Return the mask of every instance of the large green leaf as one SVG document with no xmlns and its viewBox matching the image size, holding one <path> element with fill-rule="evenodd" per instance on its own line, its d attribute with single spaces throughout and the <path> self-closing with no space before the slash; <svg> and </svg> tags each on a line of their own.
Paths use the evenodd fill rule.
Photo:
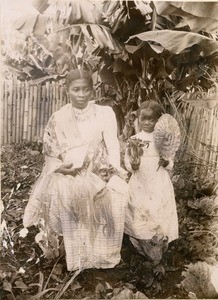
<svg viewBox="0 0 218 300">
<path fill-rule="evenodd" d="M 174 6 L 183 10 L 183 11 L 193 15 L 194 16 L 198 17 L 211 18 L 217 20 L 218 20 L 218 3 L 215 1 L 208 2 L 210 1 L 202 2 L 181 2 L 173 1 L 175 2 L 170 2 L 168 3 Z"/>
<path fill-rule="evenodd" d="M 27 36 L 29 36 L 33 32 L 36 22 L 38 18 L 39 13 L 35 12 L 34 13 L 27 15 L 17 19 L 13 24 L 13 28 L 17 30 L 18 30 L 23 33 Z"/>
<path fill-rule="evenodd" d="M 49 20 L 49 17 L 41 14 L 39 14 L 36 20 L 35 24 L 33 28 L 33 33 L 36 35 L 42 35 L 46 33 L 48 20 Z"/>
<path fill-rule="evenodd" d="M 42 35 L 46 33 L 48 20 L 49 20 L 49 16 L 44 15 L 37 13 L 39 12 L 36 12 L 23 16 L 14 21 L 13 26 L 14 29 L 25 34 L 27 36 L 31 35 L 33 33 L 36 35 Z"/>
<path fill-rule="evenodd" d="M 114 61 L 113 66 L 113 72 L 116 73 L 122 73 L 128 76 L 129 75 L 137 74 L 137 69 L 133 68 L 130 64 L 120 58 L 118 58 Z"/>
<path fill-rule="evenodd" d="M 182 276 L 184 277 L 183 281 L 181 283 L 182 287 L 189 292 L 191 292 L 195 293 L 198 299 L 211 299 L 215 298 L 216 299 L 218 295 L 212 283 L 211 282 L 211 275 L 214 270 L 215 266 L 210 265 L 206 262 L 205 261 L 203 262 L 199 261 L 196 263 L 190 263 L 190 264 L 186 266 L 186 270 L 182 272 Z"/>
<path fill-rule="evenodd" d="M 32 0 L 32 5 L 41 13 L 42 13 L 49 7 L 48 0 Z"/>
<path fill-rule="evenodd" d="M 217 33 L 218 23 L 218 3 L 214 1 L 215 2 L 175 2 L 162 1 L 158 2 L 155 2 L 155 6 L 158 14 L 164 16 L 173 16 L 171 15 L 182 17 L 180 24 L 176 27 L 183 27 L 188 25 L 191 30 L 195 32 L 204 31 L 213 33 Z"/>
<path fill-rule="evenodd" d="M 163 52 L 164 48 L 161 46 L 156 45 L 152 45 L 147 42 L 144 43 L 137 46 L 129 45 L 127 44 L 125 47 L 128 53 L 131 53 L 139 57 L 144 60 L 144 59 L 148 59 L 152 57 L 156 57 L 158 53 L 159 53 Z"/>
<path fill-rule="evenodd" d="M 69 25 L 83 23 L 97 24 L 101 24 L 101 1 L 94 2 L 87 0 L 77 1 L 73 0 L 69 0 L 67 1 L 56 1 L 56 5 L 55 9 L 58 14 L 57 19 L 60 23 L 61 24 L 71 24 Z"/>
<path fill-rule="evenodd" d="M 199 44 L 201 46 L 202 50 L 206 56 L 218 51 L 218 42 L 212 39 L 206 37 L 202 35 L 190 32 L 181 31 L 165 30 L 160 30 L 156 31 L 153 31 L 140 33 L 135 35 L 131 36 L 128 41 L 136 38 L 144 42 L 154 42 L 162 45 L 166 49 L 171 52 L 177 54 L 185 49 L 190 47 L 195 44 Z"/>
<path fill-rule="evenodd" d="M 111 69 L 107 68 L 107 66 L 105 66 L 99 70 L 99 74 L 102 81 L 103 82 L 111 86 L 117 87 L 114 75 Z"/>
</svg>

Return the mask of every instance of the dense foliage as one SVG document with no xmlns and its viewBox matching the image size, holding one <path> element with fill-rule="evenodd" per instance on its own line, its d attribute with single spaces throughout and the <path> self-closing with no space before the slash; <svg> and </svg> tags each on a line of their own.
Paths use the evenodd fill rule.
<svg viewBox="0 0 218 300">
<path fill-rule="evenodd" d="M 107 84 L 111 85 L 120 91 L 123 98 L 122 84 L 127 81 L 135 87 L 140 85 L 140 91 L 146 88 L 146 94 L 154 89 L 159 96 L 162 87 L 168 88 L 172 87 L 184 91 L 191 87 L 200 86 L 207 91 L 214 83 L 211 77 L 217 61 L 218 45 L 216 38 L 217 11 L 218 7 L 216 2 L 207 4 L 198 1 L 195 5 L 182 2 L 170 2 L 122 1 L 80 1 L 70 0 L 58 1 L 54 0 L 46 1 L 38 0 L 33 2 L 35 9 L 33 13 L 27 16 L 23 16 L 14 23 L 13 29 L 5 34 L 5 39 L 2 40 L 2 52 L 5 63 L 22 78 L 43 78 L 44 80 L 67 74 L 70 68 L 82 65 L 100 73 L 101 80 Z M 135 88 L 130 88 L 132 94 Z"/>
<path fill-rule="evenodd" d="M 61 1 L 51 0 L 34 0 L 33 4 L 35 8 L 32 13 L 15 21 L 11 30 L 3 31 L 2 48 L 2 55 L 5 66 L 5 78 L 10 77 L 11 73 L 15 74 L 21 79 L 31 79 L 33 84 L 50 80 L 59 80 L 67 75 L 71 68 L 80 67 L 91 69 L 94 73 L 95 89 L 99 91 L 100 102 L 112 105 L 119 111 L 122 134 L 124 140 L 133 134 L 135 113 L 141 102 L 151 98 L 161 102 L 167 112 L 175 112 L 180 101 L 184 97 L 200 98 L 204 99 L 214 93 L 214 87 L 217 80 L 216 75 L 218 47 L 216 27 L 218 11 L 218 4 L 214 2 L 207 3 L 201 2 L 192 3 L 180 2 L 148 2 L 143 0 L 125 1 L 87 1 L 65 0 Z"/>
</svg>

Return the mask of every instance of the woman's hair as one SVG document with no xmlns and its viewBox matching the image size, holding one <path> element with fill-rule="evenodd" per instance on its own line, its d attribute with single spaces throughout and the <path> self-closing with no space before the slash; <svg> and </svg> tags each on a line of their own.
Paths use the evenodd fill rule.
<svg viewBox="0 0 218 300">
<path fill-rule="evenodd" d="M 146 101 L 141 104 L 138 110 L 138 116 L 139 116 L 142 110 L 145 109 L 149 109 L 153 110 L 154 117 L 158 119 L 164 112 L 163 108 L 158 102 L 153 100 L 148 100 L 150 101 Z"/>
<path fill-rule="evenodd" d="M 93 82 L 92 75 L 89 71 L 81 69 L 74 69 L 70 71 L 66 78 L 66 84 L 67 90 L 72 81 L 79 79 L 85 79 L 88 83 L 90 87 L 93 87 Z"/>
</svg>

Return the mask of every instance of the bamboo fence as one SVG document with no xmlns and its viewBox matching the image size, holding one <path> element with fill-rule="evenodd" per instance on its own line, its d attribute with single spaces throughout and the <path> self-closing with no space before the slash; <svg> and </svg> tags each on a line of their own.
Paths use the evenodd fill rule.
<svg viewBox="0 0 218 300">
<path fill-rule="evenodd" d="M 182 138 L 183 150 L 182 157 L 183 161 L 189 161 L 193 166 L 194 173 L 197 177 L 206 178 L 209 176 L 214 177 L 217 181 L 218 177 L 218 107 L 209 107 L 196 101 L 190 100 L 192 101 L 182 101 L 179 106 L 178 109 L 180 117 L 179 121 L 182 133 Z"/>
<path fill-rule="evenodd" d="M 18 143 L 24 140 L 32 141 L 34 142 L 42 140 L 44 130 L 49 118 L 52 114 L 63 106 L 68 103 L 65 87 L 62 82 L 46 82 L 46 84 L 34 84 L 30 81 L 20 81 L 14 77 L 12 80 L 3 80 L 1 90 L 1 144 L 4 145 L 10 143 Z"/>
<path fill-rule="evenodd" d="M 20 81 L 14 77 L 10 80 L 2 80 L 1 95 L 1 144 L 16 143 L 26 140 L 35 142 L 42 140 L 45 127 L 51 114 L 58 110 L 68 102 L 63 81 L 53 81 L 35 84 L 31 81 Z M 200 172 L 205 177 L 209 172 L 215 172 L 218 178 L 217 172 L 218 166 L 218 108 L 211 108 L 200 105 L 196 105 L 197 101 L 182 101 L 177 108 L 179 119 L 179 123 L 182 130 L 182 137 L 184 152 L 182 155 L 195 164 L 195 168 L 196 174 Z M 100 97 L 98 90 L 96 96 Z"/>
</svg>

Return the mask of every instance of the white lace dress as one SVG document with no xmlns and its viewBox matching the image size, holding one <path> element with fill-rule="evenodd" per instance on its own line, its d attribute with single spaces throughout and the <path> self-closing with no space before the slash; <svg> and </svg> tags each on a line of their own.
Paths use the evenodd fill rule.
<svg viewBox="0 0 218 300">
<path fill-rule="evenodd" d="M 93 173 L 92 163 L 95 164 L 96 155 L 101 158 L 101 145 L 104 141 L 107 152 L 107 162 L 118 168 L 120 163 L 119 143 L 117 137 L 117 129 L 115 115 L 110 107 L 104 107 L 90 103 L 84 110 L 74 109 L 69 103 L 52 115 L 45 130 L 44 143 L 45 165 L 41 174 L 34 187 L 25 211 L 23 222 L 25 227 L 38 224 L 42 221 L 45 225 L 44 230 L 49 242 L 49 235 L 52 231 L 57 235 L 63 235 L 68 270 L 80 270 L 90 268 L 111 268 L 120 262 L 120 253 L 124 228 L 125 209 L 127 200 L 127 193 L 111 188 L 106 188 L 106 193 L 104 193 L 96 200 L 95 196 L 106 187 L 106 183 L 97 175 Z M 85 147 L 85 158 L 91 163 L 88 168 L 81 172 L 80 176 L 63 175 L 55 172 L 66 159 L 70 154 L 75 164 L 84 154 Z M 73 157 L 73 153 L 77 153 L 78 157 Z"/>
<path fill-rule="evenodd" d="M 132 173 L 129 183 L 129 188 L 130 198 L 126 214 L 125 232 L 136 239 L 151 239 L 155 234 L 159 233 L 169 237 L 169 242 L 178 238 L 178 220 L 173 186 L 168 171 L 162 167 L 158 167 L 159 158 L 159 154 L 155 146 L 153 139 L 153 133 L 147 133 L 143 131 L 135 135 L 135 137 L 148 142 L 146 146 L 143 148 L 144 152 L 141 158 L 141 163 L 138 171 L 132 171 L 127 151 L 125 157 L 125 163 L 128 170 L 132 172 Z"/>
</svg>

